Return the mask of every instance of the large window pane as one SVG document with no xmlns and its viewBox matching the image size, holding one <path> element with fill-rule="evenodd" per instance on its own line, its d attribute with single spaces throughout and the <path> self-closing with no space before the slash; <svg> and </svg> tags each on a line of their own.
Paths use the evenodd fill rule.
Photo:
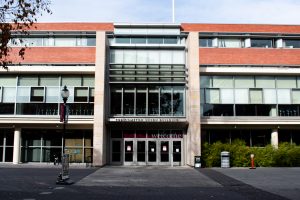
<svg viewBox="0 0 300 200">
<path fill-rule="evenodd" d="M 277 77 L 277 88 L 296 88 L 296 77 Z"/>
<path fill-rule="evenodd" d="M 291 93 L 289 89 L 278 89 L 277 92 L 277 98 L 278 104 L 290 104 L 291 102 L 291 96 L 290 98 Z"/>
<path fill-rule="evenodd" d="M 300 90 L 292 90 L 292 103 L 295 104 L 300 104 Z"/>
<path fill-rule="evenodd" d="M 234 96 L 233 89 L 221 89 L 221 103 L 224 104 L 233 104 L 234 102 Z"/>
<path fill-rule="evenodd" d="M 160 111 L 161 115 L 170 115 L 172 110 L 172 106 L 171 97 L 172 92 L 171 87 L 163 87 L 161 88 L 160 103 L 161 107 Z"/>
<path fill-rule="evenodd" d="M 264 103 L 267 104 L 275 104 L 277 103 L 276 99 L 277 101 L 276 94 L 276 90 L 274 89 L 264 89 L 263 92 Z"/>
<path fill-rule="evenodd" d="M 0 81 L 0 86 L 16 86 L 16 77 L 14 76 L 10 76 L 12 77 L 8 76 L 8 77 L 1 76 Z"/>
<path fill-rule="evenodd" d="M 124 50 L 124 63 L 127 64 L 135 64 L 136 62 L 136 51 L 132 50 Z"/>
<path fill-rule="evenodd" d="M 163 64 L 172 64 L 172 51 L 161 51 L 160 54 L 160 63 Z"/>
<path fill-rule="evenodd" d="M 149 90 L 148 99 L 149 97 L 148 102 L 148 114 L 151 115 L 158 115 L 159 113 L 158 107 L 159 105 L 159 92 L 157 88 L 150 88 Z"/>
<path fill-rule="evenodd" d="M 238 104 L 248 104 L 249 102 L 249 96 L 248 89 L 235 89 L 235 103 Z"/>
<path fill-rule="evenodd" d="M 148 55 L 147 51 L 137 50 L 137 62 L 135 63 L 140 64 L 147 64 L 148 62 Z"/>
<path fill-rule="evenodd" d="M 111 63 L 122 64 L 123 62 L 123 50 L 111 50 L 111 54 L 110 52 L 111 56 L 110 61 Z"/>
<path fill-rule="evenodd" d="M 121 114 L 122 97 L 122 93 L 120 88 L 119 90 L 112 90 L 111 95 L 111 114 Z"/>
<path fill-rule="evenodd" d="M 256 114 L 255 109 L 255 105 L 247 104 L 249 105 L 238 105 L 237 103 L 236 108 L 236 116 L 255 116 Z"/>
<path fill-rule="evenodd" d="M 144 37 L 134 37 L 136 38 L 131 38 L 131 43 L 134 44 L 145 44 L 146 42 L 146 38 Z"/>
<path fill-rule="evenodd" d="M 20 76 L 18 79 L 18 85 L 21 86 L 38 86 L 38 77 L 36 76 Z"/>
<path fill-rule="evenodd" d="M 54 38 L 55 42 L 55 46 L 76 46 L 76 38 Z"/>
<path fill-rule="evenodd" d="M 25 102 L 25 103 L 30 101 L 30 87 L 18 87 L 17 94 L 17 102 Z"/>
<path fill-rule="evenodd" d="M 250 103 L 253 104 L 262 104 L 263 102 L 263 97 L 262 97 L 263 95 L 262 90 L 258 89 L 250 89 Z"/>
<path fill-rule="evenodd" d="M 199 41 L 200 47 L 212 47 L 212 38 L 200 38 Z"/>
<path fill-rule="evenodd" d="M 200 88 L 208 88 L 212 87 L 212 80 L 211 76 L 200 76 Z"/>
<path fill-rule="evenodd" d="M 235 88 L 253 88 L 254 86 L 254 77 L 252 76 L 235 76 Z"/>
<path fill-rule="evenodd" d="M 46 103 L 55 103 L 59 102 L 60 95 L 60 91 L 59 89 L 61 88 L 57 87 L 47 87 L 46 90 Z"/>
<path fill-rule="evenodd" d="M 59 79 L 58 77 L 44 76 L 40 76 L 39 85 L 40 86 L 59 86 Z"/>
<path fill-rule="evenodd" d="M 233 80 L 232 76 L 213 76 L 213 87 L 216 88 L 233 88 Z"/>
<path fill-rule="evenodd" d="M 206 103 L 211 104 L 220 103 L 220 93 L 219 89 L 206 89 L 205 93 Z"/>
<path fill-rule="evenodd" d="M 146 99 L 147 93 L 145 92 L 147 92 L 146 88 L 137 88 L 136 99 L 136 114 L 139 115 L 145 115 L 146 113 L 146 101 L 147 103 Z"/>
<path fill-rule="evenodd" d="M 159 51 L 155 50 L 157 51 L 151 51 L 153 50 L 149 51 L 148 52 L 148 60 L 149 64 L 159 64 L 160 61 L 159 60 L 160 58 Z"/>
<path fill-rule="evenodd" d="M 185 64 L 185 51 L 173 51 L 173 59 L 172 57 L 173 61 L 173 64 Z"/>
<path fill-rule="evenodd" d="M 256 47 L 265 48 L 269 48 L 273 47 L 273 40 L 271 39 L 251 39 L 251 47 Z"/>
<path fill-rule="evenodd" d="M 275 88 L 275 78 L 272 76 L 257 76 L 255 77 L 256 83 L 256 88 Z"/>
<path fill-rule="evenodd" d="M 219 47 L 235 48 L 241 48 L 242 46 L 242 44 L 241 39 L 219 39 Z"/>
<path fill-rule="evenodd" d="M 62 81 L 61 85 L 63 86 L 67 85 L 65 86 L 81 86 L 81 76 L 64 76 L 63 78 L 62 76 Z"/>
<path fill-rule="evenodd" d="M 2 101 L 5 103 L 8 102 L 6 103 L 11 102 L 15 102 L 16 94 L 16 88 L 14 87 L 3 87 Z"/>
<path fill-rule="evenodd" d="M 95 85 L 95 80 L 94 76 L 83 76 L 83 86 L 94 87 Z"/>
<path fill-rule="evenodd" d="M 180 116 L 184 115 L 184 89 L 181 87 L 173 87 L 173 114 L 176 115 Z"/>
<path fill-rule="evenodd" d="M 284 42 L 284 47 L 289 48 L 300 48 L 300 40 L 299 39 L 295 40 L 297 39 L 292 40 L 294 39 L 285 39 Z"/>
<path fill-rule="evenodd" d="M 123 113 L 126 115 L 133 115 L 134 113 L 134 90 L 130 89 L 126 89 L 124 90 L 123 99 Z"/>
</svg>

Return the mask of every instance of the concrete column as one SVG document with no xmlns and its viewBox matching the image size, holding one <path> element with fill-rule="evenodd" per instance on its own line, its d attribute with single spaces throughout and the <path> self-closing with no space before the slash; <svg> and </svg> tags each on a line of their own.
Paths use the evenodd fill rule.
<svg viewBox="0 0 300 200">
<path fill-rule="evenodd" d="M 102 166 L 106 164 L 106 138 L 105 115 L 105 80 L 106 58 L 106 35 L 104 31 L 97 31 L 96 36 L 96 54 L 95 77 L 95 82 L 94 115 L 93 139 L 93 166 Z"/>
<path fill-rule="evenodd" d="M 189 124 L 187 132 L 187 163 L 189 165 L 194 165 L 194 156 L 198 156 L 201 155 L 201 139 L 200 116 L 200 81 L 199 58 L 199 36 L 198 32 L 190 32 L 188 37 L 187 44 L 188 50 L 187 57 L 188 75 L 189 73 L 188 80 L 188 87 L 187 98 L 188 104 L 187 113 L 187 117 Z"/>
<path fill-rule="evenodd" d="M 19 128 L 15 128 L 14 133 L 14 140 L 13 155 L 13 164 L 19 164 L 20 158 L 20 143 L 21 133 L 21 129 Z"/>
<path fill-rule="evenodd" d="M 274 148 L 278 149 L 278 129 L 273 129 L 271 135 L 271 144 Z"/>
</svg>

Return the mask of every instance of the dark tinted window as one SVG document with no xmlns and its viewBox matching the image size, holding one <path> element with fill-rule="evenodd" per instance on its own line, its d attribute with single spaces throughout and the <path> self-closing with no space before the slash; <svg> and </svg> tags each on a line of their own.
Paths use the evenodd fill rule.
<svg viewBox="0 0 300 200">
<path fill-rule="evenodd" d="M 273 47 L 273 40 L 271 39 L 251 39 L 251 47 L 258 47 L 265 48 L 269 48 Z"/>
<path fill-rule="evenodd" d="M 300 40 L 284 40 L 285 44 L 285 47 L 292 48 L 300 48 Z"/>
<path fill-rule="evenodd" d="M 200 38 L 199 43 L 200 47 L 212 47 L 212 38 Z"/>
</svg>

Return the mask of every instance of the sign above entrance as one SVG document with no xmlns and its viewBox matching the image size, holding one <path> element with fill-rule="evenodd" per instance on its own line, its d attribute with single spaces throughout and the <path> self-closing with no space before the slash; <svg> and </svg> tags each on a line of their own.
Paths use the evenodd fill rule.
<svg viewBox="0 0 300 200">
<path fill-rule="evenodd" d="M 111 122 L 186 122 L 186 119 L 184 118 L 109 118 L 108 121 Z"/>
</svg>

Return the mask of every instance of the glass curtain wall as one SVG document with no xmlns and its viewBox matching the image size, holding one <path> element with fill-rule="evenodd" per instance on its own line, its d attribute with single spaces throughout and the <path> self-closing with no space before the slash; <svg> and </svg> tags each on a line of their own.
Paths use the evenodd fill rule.
<svg viewBox="0 0 300 200">
<path fill-rule="evenodd" d="M 202 116 L 300 116 L 300 77 L 288 76 L 212 76 L 202 76 L 200 77 Z"/>
<path fill-rule="evenodd" d="M 185 116 L 185 86 L 152 86 L 140 85 L 138 86 L 129 86 L 127 87 L 115 86 L 111 88 L 110 98 L 111 100 L 110 114 L 113 116 L 123 115 L 138 116 L 147 116 L 145 115 L 154 116 Z"/>
<path fill-rule="evenodd" d="M 12 162 L 13 160 L 13 153 L 14 133 L 12 129 L 0 129 L 0 162 Z"/>
<path fill-rule="evenodd" d="M 64 137 L 61 130 L 35 130 L 24 129 L 22 132 L 21 158 L 21 162 L 54 162 L 55 157 L 56 159 L 57 157 L 60 163 L 63 149 L 62 145 L 64 140 L 65 150 L 66 153 L 70 154 L 70 162 L 83 163 L 88 163 L 92 162 L 92 150 L 93 146 L 92 139 L 92 131 L 86 130 L 78 131 L 80 130 L 68 130 Z"/>
</svg>

